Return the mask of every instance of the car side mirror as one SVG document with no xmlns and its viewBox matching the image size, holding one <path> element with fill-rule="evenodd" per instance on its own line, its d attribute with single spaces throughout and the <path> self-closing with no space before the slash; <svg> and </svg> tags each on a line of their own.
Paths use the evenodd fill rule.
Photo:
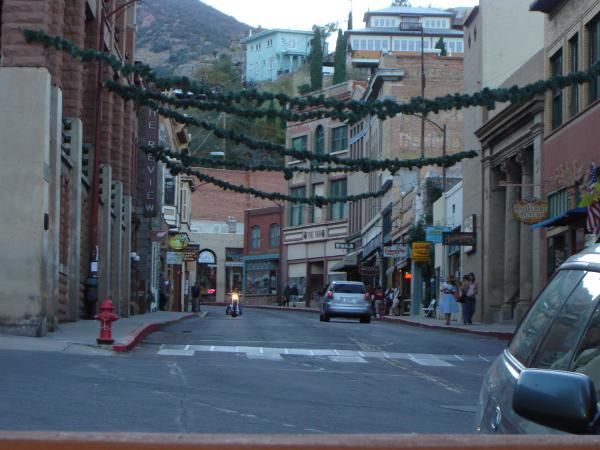
<svg viewBox="0 0 600 450">
<path fill-rule="evenodd" d="M 593 432 L 598 413 L 595 386 L 591 379 L 585 375 L 578 373 L 536 369 L 528 369 L 521 372 L 513 396 L 513 410 L 518 414 L 526 419 L 544 426 L 575 434 L 588 434 Z"/>
</svg>

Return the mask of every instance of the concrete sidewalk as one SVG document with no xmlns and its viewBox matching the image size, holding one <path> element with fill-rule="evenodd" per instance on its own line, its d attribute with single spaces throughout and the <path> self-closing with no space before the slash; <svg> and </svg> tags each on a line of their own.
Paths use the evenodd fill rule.
<svg viewBox="0 0 600 450">
<path fill-rule="evenodd" d="M 69 353 L 111 355 L 114 351 L 123 352 L 131 350 L 143 337 L 165 325 L 190 317 L 196 317 L 207 313 L 183 313 L 163 311 L 158 311 L 127 317 L 123 317 L 112 323 L 112 335 L 115 341 L 113 345 L 100 345 L 95 342 L 99 334 L 100 322 L 95 320 L 80 320 L 76 322 L 61 323 L 56 331 L 49 333 L 43 337 L 31 337 L 0 334 L 0 349 L 61 352 Z"/>
</svg>

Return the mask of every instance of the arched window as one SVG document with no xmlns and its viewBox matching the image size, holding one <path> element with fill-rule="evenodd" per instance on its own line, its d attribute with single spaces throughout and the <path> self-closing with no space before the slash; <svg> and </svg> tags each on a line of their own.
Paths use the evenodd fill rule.
<svg viewBox="0 0 600 450">
<path fill-rule="evenodd" d="M 251 249 L 256 249 L 260 248 L 260 236 L 261 232 L 259 226 L 254 226 L 251 228 L 250 237 L 250 245 Z"/>
<path fill-rule="evenodd" d="M 269 247 L 271 248 L 275 248 L 279 247 L 280 237 L 280 225 L 275 223 L 270 225 L 269 234 Z"/>
<path fill-rule="evenodd" d="M 315 133 L 315 154 L 324 154 L 325 148 L 324 130 L 323 126 L 320 125 L 316 128 Z"/>
</svg>

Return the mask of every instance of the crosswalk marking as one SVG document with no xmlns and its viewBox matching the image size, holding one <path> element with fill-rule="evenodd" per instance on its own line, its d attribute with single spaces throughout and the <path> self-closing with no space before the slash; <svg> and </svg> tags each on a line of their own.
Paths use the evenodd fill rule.
<svg viewBox="0 0 600 450">
<path fill-rule="evenodd" d="M 278 361 L 282 361 L 284 356 L 288 357 L 301 356 L 328 358 L 331 362 L 350 363 L 366 363 L 369 359 L 386 360 L 405 360 L 421 366 L 446 367 L 452 367 L 458 362 L 488 362 L 493 358 L 480 355 L 461 355 L 449 354 L 445 355 L 435 354 L 367 351 L 328 349 L 287 348 L 269 347 L 200 345 L 162 345 L 157 353 L 166 356 L 193 356 L 197 353 L 229 353 L 244 354 L 248 359 Z"/>
</svg>

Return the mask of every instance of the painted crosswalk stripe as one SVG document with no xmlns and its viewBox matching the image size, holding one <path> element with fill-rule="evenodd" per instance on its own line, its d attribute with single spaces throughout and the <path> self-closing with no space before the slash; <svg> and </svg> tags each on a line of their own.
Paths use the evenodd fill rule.
<svg viewBox="0 0 600 450">
<path fill-rule="evenodd" d="M 458 362 L 491 362 L 492 357 L 487 358 L 481 355 L 432 354 L 418 353 L 386 352 L 329 349 L 288 348 L 272 347 L 232 346 L 204 345 L 161 345 L 157 353 L 166 356 L 193 356 L 197 353 L 232 353 L 243 354 L 250 359 L 276 361 L 280 361 L 287 357 L 299 357 L 326 358 L 333 362 L 347 362 L 363 363 L 373 359 L 386 360 L 405 360 L 421 366 L 444 367 L 451 367 Z"/>
</svg>

